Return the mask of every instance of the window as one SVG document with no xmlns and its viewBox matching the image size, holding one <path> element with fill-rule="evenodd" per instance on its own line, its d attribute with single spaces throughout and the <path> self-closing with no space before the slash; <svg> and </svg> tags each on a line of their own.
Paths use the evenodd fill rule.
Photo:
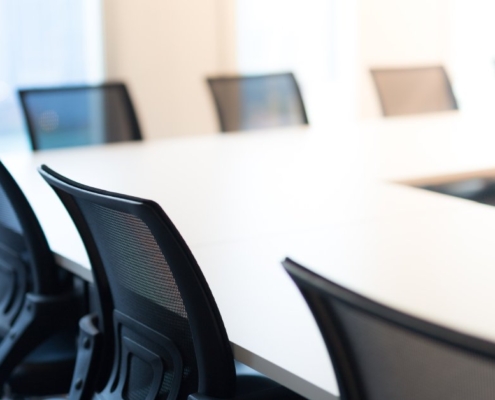
<svg viewBox="0 0 495 400">
<path fill-rule="evenodd" d="M 294 72 L 301 87 L 311 123 L 317 119 L 328 120 L 329 114 L 335 113 L 339 117 L 347 111 L 349 116 L 355 111 L 355 77 L 357 53 L 357 0 L 237 0 L 237 39 L 238 67 L 241 74 L 249 74 L 290 71 Z"/>
<path fill-rule="evenodd" d="M 485 112 L 491 115 L 495 106 L 495 47 L 493 39 L 495 35 L 495 25 L 492 20 L 495 12 L 495 2 L 483 0 L 455 0 L 453 4 L 452 53 L 453 74 L 455 78 L 455 86 L 460 102 L 460 108 L 464 111 Z"/>
<path fill-rule="evenodd" d="M 100 0 L 0 0 L 0 152 L 27 146 L 27 137 L 17 96 L 17 88 L 40 86 L 85 83 L 101 81 L 103 76 L 102 30 Z"/>
</svg>

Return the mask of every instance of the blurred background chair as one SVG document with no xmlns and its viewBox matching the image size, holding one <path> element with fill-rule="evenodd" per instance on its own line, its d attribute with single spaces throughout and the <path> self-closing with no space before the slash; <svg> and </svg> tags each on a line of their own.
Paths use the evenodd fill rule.
<svg viewBox="0 0 495 400">
<path fill-rule="evenodd" d="M 471 178 L 447 183 L 419 186 L 421 188 L 440 193 L 478 202 L 484 204 L 495 206 L 495 179 L 488 177 L 479 177 L 477 178 Z"/>
<path fill-rule="evenodd" d="M 304 268 L 287 258 L 283 265 L 303 294 L 319 326 L 331 357 L 339 386 L 340 395 L 343 400 L 375 399 L 386 400 L 409 400 L 466 399 L 488 400 L 495 398 L 495 344 L 435 325 L 384 306 L 348 290 Z"/>
<path fill-rule="evenodd" d="M 7 385 L 6 394 L 13 396 L 40 396 L 67 393 L 70 387 L 76 356 L 77 321 L 84 311 L 81 299 L 73 285 L 72 276 L 57 267 L 38 220 L 22 192 L 4 165 L 0 161 L 0 385 Z"/>
<path fill-rule="evenodd" d="M 76 183 L 42 165 L 40 172 L 44 179 L 51 185 L 66 207 L 80 233 L 88 253 L 100 301 L 98 325 L 82 325 L 82 340 L 79 352 L 88 356 L 79 356 L 70 399 L 91 398 L 98 391 L 100 398 L 151 399 L 159 398 L 176 399 L 204 400 L 216 398 L 226 399 L 249 394 L 254 399 L 301 399 L 299 396 L 258 374 L 237 374 L 229 341 L 220 314 L 208 285 L 194 257 L 176 228 L 160 207 L 155 202 L 100 190 Z M 94 368 L 79 364 L 96 359 L 87 351 L 95 345 L 101 346 L 103 354 Z M 98 344 L 97 331 L 102 331 L 105 343 Z"/>
<path fill-rule="evenodd" d="M 385 116 L 393 116 L 455 110 L 459 109 L 448 77 L 445 70 L 442 66 L 433 66 L 427 67 L 384 69 L 372 69 L 371 73 L 379 96 L 383 114 Z"/>
<path fill-rule="evenodd" d="M 82 86 L 24 89 L 18 90 L 33 150 L 37 150 L 135 140 L 141 140 L 142 137 L 137 118 L 128 91 L 123 83 L 108 83 L 96 86 Z"/>
<path fill-rule="evenodd" d="M 298 84 L 293 73 L 284 73 L 250 76 L 225 76 L 211 77 L 207 79 L 215 104 L 220 125 L 222 132 L 237 131 L 307 124 L 308 122 L 304 104 Z"/>
</svg>

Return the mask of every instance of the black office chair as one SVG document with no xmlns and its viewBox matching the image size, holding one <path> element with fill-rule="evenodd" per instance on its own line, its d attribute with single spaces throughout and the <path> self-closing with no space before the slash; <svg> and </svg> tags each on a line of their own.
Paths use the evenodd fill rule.
<svg viewBox="0 0 495 400">
<path fill-rule="evenodd" d="M 495 398 L 495 344 L 450 330 L 396 311 L 352 292 L 304 268 L 288 258 L 282 264 L 300 289 L 316 319 L 330 354 L 343 400 L 412 400 L 467 399 L 486 400 Z"/>
<path fill-rule="evenodd" d="M 284 73 L 250 76 L 223 76 L 206 78 L 215 102 L 218 117 L 222 132 L 256 129 L 308 124 L 308 120 L 300 90 L 294 75 L 290 73 Z"/>
<path fill-rule="evenodd" d="M 137 118 L 128 91 L 123 83 L 107 83 L 102 85 L 24 89 L 18 90 L 22 107 L 24 113 L 33 150 L 38 150 L 136 140 L 141 140 L 142 137 Z"/>
<path fill-rule="evenodd" d="M 451 84 L 445 69 L 441 66 L 426 66 L 428 67 L 404 68 L 372 69 L 371 73 L 379 95 L 382 111 L 384 116 L 393 116 L 445 111 L 458 109 L 457 102 L 453 92 Z"/>
<path fill-rule="evenodd" d="M 193 400 L 222 399 L 277 399 L 300 399 L 298 395 L 259 375 L 237 376 L 227 335 L 221 317 L 207 283 L 190 250 L 173 224 L 160 207 L 152 201 L 109 192 L 78 184 L 42 166 L 39 173 L 51 185 L 66 207 L 80 233 L 89 255 L 100 302 L 96 320 L 89 317 L 81 323 L 81 339 L 77 365 L 70 399 L 90 399 L 98 392 L 98 398 L 153 399 L 188 399 Z"/>
<path fill-rule="evenodd" d="M 83 311 L 81 299 L 72 285 L 72 278 L 57 267 L 38 220 L 22 192 L 4 165 L 0 161 L 0 389 L 4 384 L 7 392 L 14 396 L 31 396 L 67 393 L 70 387 L 76 356 L 77 322 Z"/>
</svg>

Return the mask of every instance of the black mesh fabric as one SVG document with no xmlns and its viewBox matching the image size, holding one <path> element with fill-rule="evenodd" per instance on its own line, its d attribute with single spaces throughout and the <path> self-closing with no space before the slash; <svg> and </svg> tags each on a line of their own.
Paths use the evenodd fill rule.
<svg viewBox="0 0 495 400">
<path fill-rule="evenodd" d="M 380 96 L 384 115 L 389 116 L 414 114 L 452 110 L 457 109 L 456 101 L 452 91 L 451 85 L 443 67 L 424 67 L 420 68 L 372 70 L 373 77 Z"/>
<path fill-rule="evenodd" d="M 441 399 L 458 400 L 474 399 L 479 400 L 495 400 L 495 362 L 437 341 L 365 313 L 338 301 L 333 301 L 331 305 L 340 321 L 351 349 L 368 400 L 437 400 Z"/>
<path fill-rule="evenodd" d="M 22 231 L 19 221 L 10 201 L 1 185 L 0 186 L 0 224 L 9 229 L 20 234 Z M 1 236 L 0 241 L 1 243 Z"/>
<path fill-rule="evenodd" d="M 20 282 L 19 268 L 19 264 L 26 255 L 25 250 L 25 245 L 19 220 L 12 206 L 11 202 L 2 186 L 0 184 L 0 325 L 7 329 L 16 311 L 12 309 L 15 303 L 17 307 L 21 305 L 18 296 L 24 294 L 17 291 L 27 282 Z"/>
<path fill-rule="evenodd" d="M 8 312 L 11 303 L 13 292 L 15 285 L 15 276 L 11 268 L 7 264 L 3 262 L 2 253 L 0 249 L 0 326 L 2 325 L 1 320 L 1 315 Z M 0 339 L 2 336 L 4 332 L 0 332 Z"/>
<path fill-rule="evenodd" d="M 4 265 L 1 260 L 1 255 L 0 257 L 0 306 L 3 305 L 4 299 L 9 298 L 11 294 L 11 290 L 14 278 L 11 269 Z"/>
<path fill-rule="evenodd" d="M 291 74 L 276 74 L 256 77 L 221 78 L 209 80 L 211 89 L 217 104 L 224 131 L 231 131 L 257 129 L 304 124 L 306 120 L 305 114 L 296 81 Z"/>
<path fill-rule="evenodd" d="M 85 200 L 75 199 L 87 222 L 97 245 L 108 279 L 115 309 L 169 338 L 173 341 L 180 351 L 184 365 L 180 399 L 197 390 L 197 367 L 191 332 L 185 307 L 169 265 L 147 225 L 136 216 L 107 208 Z M 126 393 L 129 400 L 145 399 L 149 385 L 149 368 L 140 368 L 142 362 L 135 358 L 131 363 L 132 376 L 131 381 L 127 383 Z M 164 376 L 160 393 L 164 397 L 170 389 L 172 376 L 168 370 Z"/>
<path fill-rule="evenodd" d="M 105 85 L 74 88 L 57 88 L 42 90 L 23 90 L 22 99 L 27 118 L 30 124 L 30 132 L 35 138 L 36 149 L 47 149 L 132 140 L 141 136 L 134 125 L 134 112 L 128 101 L 127 93 L 123 85 Z"/>
<path fill-rule="evenodd" d="M 153 376 L 153 372 L 149 364 L 134 356 L 131 356 L 129 361 L 130 367 L 129 379 L 125 386 L 123 397 L 126 400 L 141 400 L 146 398 L 150 389 Z"/>
</svg>

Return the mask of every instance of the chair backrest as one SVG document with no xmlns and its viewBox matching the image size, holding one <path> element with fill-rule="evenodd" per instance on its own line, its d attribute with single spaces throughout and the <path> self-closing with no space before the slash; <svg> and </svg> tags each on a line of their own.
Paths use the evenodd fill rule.
<svg viewBox="0 0 495 400">
<path fill-rule="evenodd" d="M 108 83 L 95 86 L 82 86 L 24 89 L 19 90 L 20 100 L 24 112 L 33 151 L 38 150 L 134 140 L 141 140 L 142 137 L 136 115 L 128 91 L 123 83 Z"/>
<path fill-rule="evenodd" d="M 452 89 L 450 81 L 445 70 L 442 66 L 427 66 L 429 67 L 406 68 L 372 69 L 371 73 L 376 86 L 382 107 L 383 116 L 391 116 L 426 113 L 459 109 Z"/>
<path fill-rule="evenodd" d="M 337 378 L 342 399 L 347 400 L 436 400 L 440 399 L 459 400 L 468 398 L 486 400 L 495 398 L 495 344 L 450 330 L 396 311 L 352 292 L 302 267 L 290 259 L 286 259 L 282 264 L 300 289 L 316 319 L 328 348 Z"/>
<path fill-rule="evenodd" d="M 57 266 L 39 222 L 22 191 L 4 165 L 0 161 L 0 387 L 6 383 L 13 384 L 14 390 L 24 390 L 28 393 L 59 393 L 68 389 L 70 383 L 72 363 L 71 352 L 75 353 L 75 343 L 77 320 L 84 310 L 82 292 L 74 284 L 71 274 Z M 67 373 L 45 380 L 31 379 L 31 375 L 43 375 L 45 370 L 55 359 L 60 360 Z"/>
<path fill-rule="evenodd" d="M 235 370 L 229 341 L 214 299 L 198 265 L 180 234 L 160 206 L 151 201 L 100 190 L 76 183 L 43 166 L 39 171 L 61 199 L 75 223 L 88 252 L 101 304 L 100 317 L 105 335 L 114 337 L 114 352 L 110 360 L 112 372 L 102 390 L 102 396 L 108 395 L 131 399 L 160 398 L 185 399 L 187 395 L 196 392 L 223 398 L 233 396 L 235 389 Z"/>
<path fill-rule="evenodd" d="M 23 193 L 5 166 L 0 161 L 0 313 L 0 317 L 4 312 L 13 317 L 14 303 L 19 304 L 27 291 L 42 295 L 48 295 L 57 294 L 62 289 L 57 266 L 44 234 L 37 218 Z"/>
<path fill-rule="evenodd" d="M 62 296 L 73 286 L 67 273 L 65 277 L 57 266 L 41 227 L 32 209 L 23 193 L 5 166 L 0 161 L 0 341 L 1 345 L 0 358 L 0 387 L 6 381 L 15 367 L 51 333 L 55 333 L 66 321 L 49 321 L 35 306 L 29 313 L 24 312 L 28 297 L 34 295 L 36 299 L 56 299 L 58 295 Z M 30 316 L 36 320 L 34 325 L 29 323 Z M 72 309 L 72 315 L 77 315 L 79 309 Z M 56 319 L 63 317 L 59 314 L 51 316 Z"/>
<path fill-rule="evenodd" d="M 308 120 L 300 90 L 294 75 L 290 73 L 284 73 L 250 76 L 227 76 L 211 77 L 207 79 L 215 104 L 220 125 L 223 132 L 308 124 Z"/>
</svg>

